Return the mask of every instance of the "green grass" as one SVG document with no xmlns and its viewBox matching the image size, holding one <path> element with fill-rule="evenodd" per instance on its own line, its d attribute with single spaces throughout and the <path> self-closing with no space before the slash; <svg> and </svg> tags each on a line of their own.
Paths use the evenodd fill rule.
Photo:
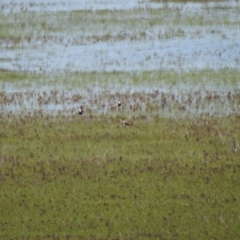
<svg viewBox="0 0 240 240">
<path fill-rule="evenodd" d="M 203 118 L 173 120 L 156 118 L 149 123 L 135 118 L 133 127 L 127 128 L 120 125 L 119 119 L 105 116 L 90 118 L 86 116 L 77 117 L 25 117 L 19 118 L 12 116 L 7 118 L 2 116 L 0 122 L 3 127 L 0 132 L 1 160 L 0 174 L 1 178 L 0 185 L 0 239 L 54 238 L 59 239 L 173 239 L 240 239 L 239 222 L 239 205 L 240 195 L 239 191 L 240 175 L 239 152 L 229 152 L 229 141 L 232 135 L 239 136 L 238 117 L 213 119 L 201 119 Z M 224 137 L 219 136 L 216 126 Z"/>
<path fill-rule="evenodd" d="M 40 87 L 46 85 L 49 87 L 70 89 L 88 89 L 94 87 L 101 87 L 106 90 L 106 86 L 110 86 L 109 89 L 117 88 L 117 89 L 126 87 L 141 87 L 150 88 L 168 86 L 177 86 L 183 84 L 190 86 L 201 86 L 203 89 L 208 86 L 212 87 L 212 90 L 216 89 L 220 86 L 237 86 L 239 81 L 239 74 L 238 70 L 232 69 L 224 69 L 216 71 L 203 69 L 205 70 L 182 72 L 162 70 L 134 72 L 123 72 L 119 71 L 107 72 L 68 72 L 63 74 L 51 73 L 47 75 L 45 74 L 41 74 L 14 72 L 3 70 L 0 71 L 0 80 L 2 84 L 7 83 L 19 88 L 29 86 L 33 84 Z"/>
<path fill-rule="evenodd" d="M 31 74 L 27 73 L 23 73 L 19 72 L 9 71 L 2 69 L 0 69 L 0 81 L 3 82 L 18 82 L 22 83 L 21 82 L 30 78 Z M 37 76 L 33 77 L 32 76 L 31 81 L 32 81 L 37 78 L 35 77 Z"/>
</svg>

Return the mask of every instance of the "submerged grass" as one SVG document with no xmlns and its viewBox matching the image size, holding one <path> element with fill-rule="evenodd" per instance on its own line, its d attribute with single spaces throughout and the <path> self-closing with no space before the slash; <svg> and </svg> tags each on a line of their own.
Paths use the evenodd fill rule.
<svg viewBox="0 0 240 240">
<path fill-rule="evenodd" d="M 172 1 L 168 0 L 149 0 L 150 2 L 163 3 L 170 3 L 174 2 L 179 3 L 192 3 L 190 2 L 199 3 L 211 3 L 215 2 L 217 3 L 221 2 L 225 2 L 225 0 L 213 0 L 215 1 L 211 0 L 170 0 Z"/>
<path fill-rule="evenodd" d="M 136 118 L 133 126 L 128 128 L 121 126 L 118 118 L 103 116 L 99 117 L 83 116 L 64 117 L 38 116 L 7 117 L 1 116 L 0 121 L 2 127 L 0 131 L 1 160 L 0 173 L 0 203 L 1 207 L 0 222 L 0 239 L 38 237 L 60 239 L 64 238 L 101 239 L 234 239 L 240 238 L 239 221 L 239 189 L 240 175 L 239 152 L 229 152 L 231 138 L 239 136 L 239 117 L 207 119 L 202 118 L 173 120 L 157 118 L 149 122 Z"/>
<path fill-rule="evenodd" d="M 137 38 L 142 39 L 147 38 L 146 33 L 146 29 L 155 32 L 165 32 L 165 38 L 167 38 L 169 26 L 174 27 L 182 27 L 183 34 L 186 26 L 220 26 L 224 25 L 237 27 L 239 24 L 239 7 L 219 8 L 217 4 L 215 7 L 208 7 L 207 5 L 198 11 L 191 10 L 191 7 L 185 12 L 181 13 L 181 8 L 177 7 L 175 8 L 170 6 L 167 1 L 162 1 L 167 4 L 162 8 L 144 8 L 124 10 L 100 10 L 94 11 L 86 10 L 70 11 L 72 12 L 64 11 L 58 12 L 54 14 L 50 12 L 32 12 L 30 11 L 4 14 L 0 15 L 0 39 L 4 42 L 11 42 L 17 45 L 24 40 L 29 43 L 39 42 L 54 41 L 61 43 L 62 39 L 66 37 L 66 32 L 68 33 L 70 41 L 79 44 L 87 40 L 96 41 L 117 40 L 132 39 Z M 177 30 L 173 36 L 178 36 Z M 120 35 L 124 31 L 127 35 Z M 229 13 L 235 17 L 230 18 Z M 165 31 L 165 26 L 168 26 Z"/>
</svg>

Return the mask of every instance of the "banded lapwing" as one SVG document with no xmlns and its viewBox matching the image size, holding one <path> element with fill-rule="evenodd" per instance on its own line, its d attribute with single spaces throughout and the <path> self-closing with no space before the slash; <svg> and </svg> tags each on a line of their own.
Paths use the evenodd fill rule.
<svg viewBox="0 0 240 240">
<path fill-rule="evenodd" d="M 81 115 L 84 113 L 84 108 L 81 106 L 78 111 L 78 114 Z"/>
<path fill-rule="evenodd" d="M 133 125 L 128 122 L 128 121 L 121 119 L 119 120 L 121 120 L 121 124 L 124 126 L 131 126 Z"/>
</svg>

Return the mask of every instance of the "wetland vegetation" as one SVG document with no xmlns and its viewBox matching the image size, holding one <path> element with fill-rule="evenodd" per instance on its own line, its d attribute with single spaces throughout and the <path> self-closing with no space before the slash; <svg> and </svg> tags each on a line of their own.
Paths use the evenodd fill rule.
<svg viewBox="0 0 240 240">
<path fill-rule="evenodd" d="M 239 123 L 240 89 L 239 73 L 240 53 L 239 37 L 240 5 L 238 1 L 191 2 L 179 1 L 139 1 L 135 0 L 118 2 L 89 0 L 62 2 L 38 0 L 34 2 L 10 1 L 5 0 L 0 5 L 0 158 L 0 239 L 116 239 L 239 239 L 240 201 Z M 120 118 L 132 122 L 130 127 L 121 126 Z M 78 115 L 80 105 L 84 110 L 83 115 Z M 116 106 L 119 100 L 122 106 Z"/>
</svg>

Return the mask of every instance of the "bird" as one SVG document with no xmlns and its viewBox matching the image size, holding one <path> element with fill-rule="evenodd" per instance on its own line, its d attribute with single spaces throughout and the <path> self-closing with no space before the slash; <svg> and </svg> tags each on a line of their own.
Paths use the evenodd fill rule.
<svg viewBox="0 0 240 240">
<path fill-rule="evenodd" d="M 121 107 L 121 102 L 119 101 L 116 105 L 116 106 Z"/>
<path fill-rule="evenodd" d="M 128 122 L 122 119 L 119 120 L 121 120 L 121 124 L 124 126 L 130 126 L 132 125 Z"/>
<path fill-rule="evenodd" d="M 236 152 L 239 147 L 238 142 L 236 139 L 232 139 L 231 144 L 230 150 L 234 152 Z"/>
<path fill-rule="evenodd" d="M 80 107 L 78 111 L 79 115 L 81 115 L 85 112 L 84 111 L 83 107 Z"/>
</svg>

